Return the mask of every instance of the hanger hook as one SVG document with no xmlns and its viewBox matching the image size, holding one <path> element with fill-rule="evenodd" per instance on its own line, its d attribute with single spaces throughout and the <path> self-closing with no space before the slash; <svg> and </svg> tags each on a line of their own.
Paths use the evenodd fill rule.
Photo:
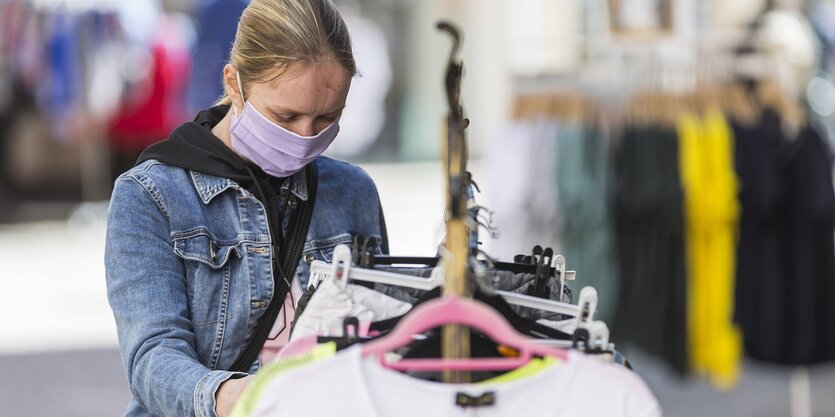
<svg viewBox="0 0 835 417">
<path fill-rule="evenodd" d="M 451 36 L 453 40 L 453 44 L 451 52 L 449 57 L 449 61 L 450 65 L 454 64 L 455 59 L 459 52 L 460 46 L 460 41 L 461 37 L 460 32 L 454 25 L 447 21 L 439 21 L 436 27 L 440 30 L 446 32 Z"/>
</svg>

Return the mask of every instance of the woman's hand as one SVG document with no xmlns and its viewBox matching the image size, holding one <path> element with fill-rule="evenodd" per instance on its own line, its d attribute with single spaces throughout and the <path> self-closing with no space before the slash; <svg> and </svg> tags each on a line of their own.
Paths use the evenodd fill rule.
<svg viewBox="0 0 835 417">
<path fill-rule="evenodd" d="M 226 417 L 230 414 L 243 391 L 244 391 L 251 381 L 251 375 L 242 378 L 234 379 L 229 379 L 221 383 L 215 397 L 216 401 L 215 412 L 218 417 Z"/>
</svg>

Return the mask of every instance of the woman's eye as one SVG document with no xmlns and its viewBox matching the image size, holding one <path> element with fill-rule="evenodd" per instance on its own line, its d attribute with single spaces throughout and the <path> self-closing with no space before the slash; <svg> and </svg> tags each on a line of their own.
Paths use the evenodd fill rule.
<svg viewBox="0 0 835 417">
<path fill-rule="evenodd" d="M 298 117 L 295 115 L 285 116 L 277 115 L 276 114 L 276 118 L 279 122 L 284 123 L 288 123 L 293 121 Z"/>
</svg>

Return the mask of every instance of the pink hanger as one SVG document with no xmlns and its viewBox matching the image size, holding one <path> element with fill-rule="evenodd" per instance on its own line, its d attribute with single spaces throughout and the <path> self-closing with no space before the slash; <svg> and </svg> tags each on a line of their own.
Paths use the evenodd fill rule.
<svg viewBox="0 0 835 417">
<path fill-rule="evenodd" d="M 536 344 L 532 339 L 521 335 L 497 312 L 488 306 L 474 300 L 448 296 L 421 304 L 405 317 L 388 335 L 367 343 L 363 347 L 363 356 L 377 356 L 385 367 L 392 369 L 406 371 L 471 370 L 506 370 L 518 368 L 527 364 L 533 355 L 548 356 L 566 360 L 567 354 L 566 350 Z M 395 362 L 385 361 L 385 353 L 406 345 L 413 341 L 413 336 L 444 324 L 461 324 L 479 330 L 496 342 L 519 350 L 518 358 L 478 358 L 454 360 L 432 359 L 406 359 Z"/>
</svg>

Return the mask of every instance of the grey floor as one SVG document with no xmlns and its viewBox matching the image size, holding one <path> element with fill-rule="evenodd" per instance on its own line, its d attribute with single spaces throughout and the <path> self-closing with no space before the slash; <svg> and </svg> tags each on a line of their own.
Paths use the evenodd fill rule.
<svg viewBox="0 0 835 417">
<path fill-rule="evenodd" d="M 27 355 L 14 355 L 0 356 L 0 415 L 12 417 L 113 417 L 121 415 L 129 401 L 130 395 L 121 365 L 118 350 L 111 349 Z"/>
<path fill-rule="evenodd" d="M 42 354 L 0 356 L 0 415 L 26 417 L 111 417 L 120 415 L 129 399 L 129 394 L 116 349 Z M 758 417 L 786 417 L 790 415 L 789 385 L 791 370 L 746 361 L 741 383 L 735 390 L 728 392 L 716 391 L 703 381 L 696 379 L 681 379 L 671 374 L 656 361 L 631 350 L 629 358 L 662 403 L 665 417 L 713 416 Z M 835 416 L 835 364 L 810 368 L 813 413 L 814 417 Z"/>
<path fill-rule="evenodd" d="M 666 417 L 722 416 L 747 417 L 789 417 L 791 413 L 790 384 L 793 368 L 769 365 L 748 360 L 743 363 L 743 370 L 740 382 L 733 390 L 725 392 L 716 390 L 705 380 L 693 377 L 682 378 L 674 374 L 656 360 L 637 351 L 630 349 L 628 356 L 635 369 L 645 380 L 659 400 Z M 808 368 L 812 417 L 835 417 L 835 364 L 827 364 Z"/>
</svg>

